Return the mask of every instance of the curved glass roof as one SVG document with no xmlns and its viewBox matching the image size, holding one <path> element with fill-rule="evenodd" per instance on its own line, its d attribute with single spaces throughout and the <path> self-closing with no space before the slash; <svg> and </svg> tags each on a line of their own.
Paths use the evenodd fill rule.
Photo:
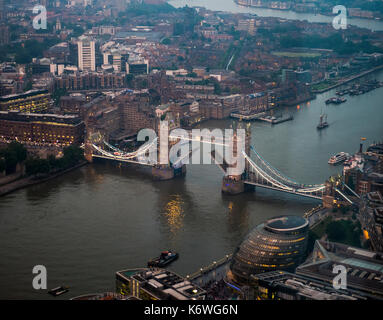
<svg viewBox="0 0 383 320">
<path fill-rule="evenodd" d="M 280 231 L 289 231 L 302 228 L 307 226 L 308 222 L 305 218 L 297 216 L 281 216 L 279 217 L 273 218 L 267 221 L 265 227 L 269 229 L 269 230 Z"/>
</svg>

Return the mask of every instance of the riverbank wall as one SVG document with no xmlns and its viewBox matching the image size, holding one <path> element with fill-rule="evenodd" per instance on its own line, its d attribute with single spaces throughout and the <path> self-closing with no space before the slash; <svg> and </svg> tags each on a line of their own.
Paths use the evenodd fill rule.
<svg viewBox="0 0 383 320">
<path fill-rule="evenodd" d="M 372 73 L 380 70 L 383 69 L 383 65 L 381 65 L 379 66 L 374 68 L 363 72 L 350 78 L 343 80 L 340 82 L 336 84 L 321 90 L 313 90 L 313 93 L 319 94 L 322 93 L 329 91 L 333 89 L 341 86 L 358 79 Z"/>
<path fill-rule="evenodd" d="M 75 166 L 72 167 L 65 170 L 60 171 L 43 178 L 39 179 L 37 179 L 34 177 L 27 177 L 19 179 L 7 184 L 0 187 L 0 197 L 21 189 L 34 185 L 48 181 L 58 177 L 76 169 L 88 164 L 88 162 L 84 161 Z"/>
</svg>

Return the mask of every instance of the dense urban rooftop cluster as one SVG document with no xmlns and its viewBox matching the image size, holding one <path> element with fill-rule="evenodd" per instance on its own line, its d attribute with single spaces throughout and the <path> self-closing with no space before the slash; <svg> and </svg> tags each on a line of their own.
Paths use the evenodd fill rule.
<svg viewBox="0 0 383 320">
<path fill-rule="evenodd" d="M 192 128 L 205 120 L 262 116 L 267 112 L 308 101 L 320 93 L 383 67 L 383 33 L 351 26 L 344 30 L 336 30 L 330 24 L 259 17 L 253 14 L 213 11 L 202 8 L 174 8 L 163 0 L 72 0 L 0 1 L 0 150 L 0 177 L 17 173 L 24 174 L 22 166 L 26 159 L 26 171 L 31 175 L 48 174 L 82 164 L 91 143 L 102 141 L 113 144 L 114 156 L 121 156 L 119 147 L 127 152 L 137 147 L 135 137 L 142 128 L 158 130 L 160 121 L 168 120 L 172 128 Z M 344 165 L 345 182 L 353 193 L 351 197 L 360 204 L 358 215 L 353 220 L 358 221 L 372 252 L 329 241 L 310 239 L 308 219 L 290 216 L 279 217 L 260 225 L 249 234 L 234 253 L 227 275 L 218 280 L 209 278 L 201 286 L 170 271 L 161 269 L 136 269 L 116 272 L 119 294 L 110 293 L 83 296 L 78 299 L 161 299 L 181 300 L 234 297 L 268 299 L 382 299 L 383 203 L 383 148 L 380 142 L 351 156 Z M 321 14 L 333 5 L 333 1 L 296 1 L 236 0 L 241 5 Z M 337 263 L 346 264 L 350 275 L 350 288 L 339 293 L 329 286 L 333 266 Z M 383 10 L 374 0 L 367 4 L 355 0 L 350 14 L 355 17 L 381 18 Z M 47 8 L 47 29 L 36 30 L 33 26 L 33 5 L 41 4 Z M 327 207 L 347 206 L 328 192 Z M 309 237 L 314 250 L 307 253 Z M 371 2 L 380 8 L 373 12 Z M 246 293 L 237 288 L 246 285 Z"/>
</svg>

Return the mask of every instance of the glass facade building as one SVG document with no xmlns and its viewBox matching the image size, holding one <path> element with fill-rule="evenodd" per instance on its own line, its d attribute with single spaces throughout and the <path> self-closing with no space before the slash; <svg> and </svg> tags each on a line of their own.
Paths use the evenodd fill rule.
<svg viewBox="0 0 383 320">
<path fill-rule="evenodd" d="M 296 216 L 280 216 L 269 220 L 261 224 L 251 231 L 244 240 L 237 248 L 234 253 L 230 268 L 235 281 L 242 284 L 250 282 L 250 275 L 277 270 L 294 271 L 297 266 L 302 263 L 305 256 L 307 245 L 309 226 L 308 221 L 304 218 Z"/>
</svg>

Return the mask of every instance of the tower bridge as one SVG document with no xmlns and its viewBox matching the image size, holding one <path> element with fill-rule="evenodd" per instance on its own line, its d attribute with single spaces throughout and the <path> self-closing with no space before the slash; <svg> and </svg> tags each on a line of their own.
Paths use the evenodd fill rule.
<svg viewBox="0 0 383 320">
<path fill-rule="evenodd" d="M 353 204 L 357 195 L 344 184 L 340 178 L 337 179 L 331 178 L 322 184 L 306 184 L 300 183 L 282 173 L 265 160 L 250 143 L 250 129 L 246 130 L 245 141 L 241 150 L 237 150 L 237 141 L 231 141 L 234 143 L 228 143 L 223 139 L 216 138 L 211 141 L 211 139 L 203 139 L 203 137 L 194 137 L 191 135 L 184 137 L 169 135 L 167 144 L 168 150 L 179 141 L 189 142 L 193 141 L 203 144 L 210 144 L 216 146 L 233 148 L 231 151 L 234 157 L 240 156 L 242 161 L 244 161 L 244 169 L 241 173 L 229 175 L 228 169 L 234 166 L 227 163 L 222 155 L 220 155 L 217 149 L 212 150 L 210 155 L 213 160 L 220 168 L 224 174 L 222 185 L 222 192 L 233 195 L 242 193 L 246 191 L 253 190 L 257 187 L 296 195 L 313 199 L 322 200 L 324 206 L 331 207 L 337 202 L 343 202 L 347 204 Z M 85 155 L 90 162 L 94 158 L 98 158 L 117 161 L 123 163 L 129 163 L 151 167 L 153 176 L 157 180 L 167 180 L 186 173 L 186 165 L 182 162 L 199 148 L 189 149 L 189 153 L 178 159 L 175 163 L 159 164 L 155 161 L 151 162 L 145 161 L 140 157 L 150 152 L 154 146 L 158 156 L 160 155 L 160 151 L 157 147 L 160 137 L 154 139 L 151 143 L 147 144 L 133 152 L 126 152 L 115 147 L 102 139 L 96 141 L 88 141 L 85 146 Z M 233 139 L 234 140 L 241 139 L 235 133 Z"/>
</svg>

